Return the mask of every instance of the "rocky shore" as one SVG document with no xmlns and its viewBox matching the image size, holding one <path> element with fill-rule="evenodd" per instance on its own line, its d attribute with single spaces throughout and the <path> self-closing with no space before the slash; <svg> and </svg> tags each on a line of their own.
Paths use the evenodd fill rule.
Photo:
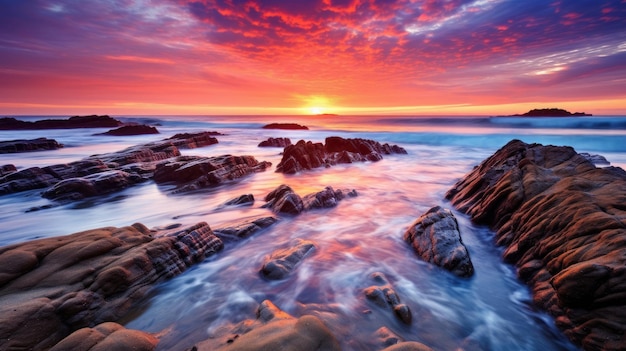
<svg viewBox="0 0 626 351">
<path fill-rule="evenodd" d="M 118 323 L 156 286 L 231 245 L 246 244 L 278 222 L 311 211 L 331 211 L 345 201 L 358 201 L 362 194 L 353 189 L 337 189 L 330 186 L 300 197 L 288 184 L 281 184 L 265 196 L 259 205 L 252 194 L 243 194 L 221 203 L 214 211 L 249 206 L 268 213 L 229 221 L 213 228 L 203 221 L 195 224 L 176 223 L 150 229 L 140 222 L 124 227 L 105 227 L 53 238 L 33 240 L 0 248 L 0 349 L 65 350 L 155 350 L 162 335 L 127 329 Z M 504 259 L 517 267 L 518 276 L 532 288 L 534 304 L 555 316 L 557 324 L 569 338 L 587 350 L 623 350 L 626 346 L 626 289 L 626 172 L 616 167 L 597 168 L 592 161 L 601 158 L 576 153 L 572 148 L 529 144 L 513 140 L 484 161 L 449 189 L 445 199 L 479 225 L 487 225 L 496 232 L 496 244 L 505 247 Z M 72 201 L 105 194 L 145 181 L 153 181 L 169 193 L 184 193 L 219 184 L 226 185 L 251 173 L 269 170 L 271 163 L 248 156 L 223 155 L 214 157 L 182 156 L 179 149 L 209 146 L 219 142 L 210 133 L 185 134 L 107 154 L 94 155 L 72 163 L 18 170 L 13 164 L 0 167 L 0 195 L 36 189 L 53 201 Z M 231 329 L 191 346 L 188 350 L 340 350 L 340 341 L 324 320 L 324 313 L 287 314 L 268 299 L 259 303 L 255 319 L 244 320 Z M 406 242 L 406 251 L 416 259 L 433 264 L 457 281 L 468 282 L 476 272 L 453 212 L 435 205 L 404 228 L 389 228 Z M 286 145 L 277 172 L 291 173 L 342 163 L 382 160 L 382 155 L 407 153 L 397 145 L 381 144 L 372 140 L 328 137 L 324 144 L 301 141 Z M 401 289 L 381 271 L 375 271 L 357 291 L 367 308 L 354 314 L 379 313 L 407 328 L 418 325 L 421 316 L 410 308 Z M 264 285 L 285 282 L 321 251 L 319 243 L 305 238 L 274 246 L 256 269 Z M 383 351 L 432 351 L 429 346 L 415 341 L 406 342 L 385 325 L 373 333 Z"/>
<path fill-rule="evenodd" d="M 626 172 L 620 168 L 610 167 L 598 168 L 588 159 L 569 147 L 546 146 L 515 141 L 510 142 L 460 180 L 446 195 L 453 205 L 467 214 L 477 223 L 489 226 L 496 231 L 497 244 L 505 247 L 504 259 L 517 267 L 519 277 L 532 288 L 534 304 L 552 313 L 557 324 L 569 338 L 587 350 L 626 350 L 626 221 Z"/>
</svg>

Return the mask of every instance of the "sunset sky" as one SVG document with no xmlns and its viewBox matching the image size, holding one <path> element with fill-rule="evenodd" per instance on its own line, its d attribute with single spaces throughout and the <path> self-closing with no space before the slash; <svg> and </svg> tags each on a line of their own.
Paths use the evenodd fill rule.
<svg viewBox="0 0 626 351">
<path fill-rule="evenodd" d="M 328 113 L 349 114 L 464 114 L 479 115 L 521 113 L 533 108 L 557 107 L 594 114 L 626 114 L 626 0 L 162 0 L 0 0 L 0 115 L 143 114 L 303 114 Z"/>
</svg>

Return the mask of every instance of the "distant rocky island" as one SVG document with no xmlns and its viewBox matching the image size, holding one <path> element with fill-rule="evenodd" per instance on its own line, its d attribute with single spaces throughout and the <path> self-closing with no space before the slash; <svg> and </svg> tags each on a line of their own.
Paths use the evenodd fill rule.
<svg viewBox="0 0 626 351">
<path fill-rule="evenodd" d="M 520 117 L 518 116 L 527 117 L 573 117 L 588 116 L 592 116 L 592 114 L 588 114 L 584 112 L 576 112 L 572 113 L 566 110 L 557 108 L 546 108 L 542 109 L 533 109 L 523 114 L 514 114 L 507 117 Z"/>
<path fill-rule="evenodd" d="M 276 129 L 295 130 L 308 130 L 309 128 L 305 126 L 294 123 L 272 123 L 265 125 L 261 128 L 266 129 Z"/>
</svg>

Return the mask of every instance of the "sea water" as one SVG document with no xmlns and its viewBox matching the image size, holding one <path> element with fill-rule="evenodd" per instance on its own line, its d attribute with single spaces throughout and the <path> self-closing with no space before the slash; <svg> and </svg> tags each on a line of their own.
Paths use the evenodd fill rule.
<svg viewBox="0 0 626 351">
<path fill-rule="evenodd" d="M 533 307 L 528 288 L 517 279 L 514 267 L 501 262 L 502 248 L 495 246 L 493 231 L 471 223 L 466 215 L 455 211 L 463 240 L 468 249 L 476 272 L 470 279 L 459 278 L 446 271 L 418 259 L 402 238 L 404 232 L 416 218 L 433 206 L 452 207 L 443 196 L 467 172 L 512 139 L 547 144 L 573 146 L 577 151 L 604 155 L 613 166 L 626 167 L 626 117 L 528 118 L 496 117 L 272 116 L 115 116 L 121 120 L 156 125 L 161 134 L 136 136 L 92 136 L 103 129 L 27 131 L 0 131 L 0 140 L 52 138 L 65 145 L 61 150 L 0 155 L 0 164 L 14 164 L 19 169 L 75 161 L 93 154 L 118 151 L 129 146 L 163 139 L 179 132 L 219 131 L 218 144 L 181 152 L 187 156 L 252 155 L 259 160 L 272 162 L 273 168 L 226 184 L 187 194 L 170 194 L 166 188 L 149 182 L 112 194 L 35 211 L 29 209 L 53 204 L 40 196 L 41 190 L 0 196 L 0 246 L 107 226 L 124 226 L 140 222 L 151 228 L 176 223 L 190 225 L 204 221 L 212 227 L 258 215 L 273 215 L 262 207 L 265 195 L 282 183 L 289 185 L 300 195 L 316 192 L 329 185 L 336 189 L 355 189 L 359 196 L 342 200 L 335 208 L 309 211 L 297 216 L 279 216 L 280 222 L 242 241 L 226 243 L 224 250 L 176 277 L 155 287 L 141 304 L 122 322 L 128 327 L 162 335 L 158 350 L 183 350 L 200 341 L 225 335 L 234 324 L 253 318 L 260 302 L 267 299 L 294 317 L 311 314 L 319 317 L 335 334 L 344 350 L 382 350 L 376 330 L 385 326 L 404 340 L 420 341 L 436 350 L 578 350 L 555 328 L 553 318 Z M 405 147 L 409 155 L 385 155 L 383 161 L 340 165 L 288 175 L 273 172 L 280 159 L 281 148 L 258 148 L 258 143 L 270 137 L 289 137 L 294 143 L 300 139 L 321 142 L 328 136 L 372 139 Z M 285 280 L 267 281 L 258 273 L 265 256 L 300 239 L 312 240 L 317 247 Z M 414 315 L 410 327 L 396 320 L 391 311 L 371 305 L 362 291 L 373 284 L 371 273 L 382 272 Z M 222 208 L 221 203 L 243 194 L 254 194 L 254 206 Z M 268 130 L 261 127 L 271 122 L 293 122 L 308 126 L 310 130 Z M 28 120 L 52 117 L 19 117 Z"/>
</svg>

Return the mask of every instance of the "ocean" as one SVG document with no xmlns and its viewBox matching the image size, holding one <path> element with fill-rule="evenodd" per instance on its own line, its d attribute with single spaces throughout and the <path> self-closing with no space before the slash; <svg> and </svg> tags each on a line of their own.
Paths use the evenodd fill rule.
<svg viewBox="0 0 626 351">
<path fill-rule="evenodd" d="M 355 189 L 359 196 L 342 200 L 335 208 L 309 211 L 295 217 L 280 216 L 280 221 L 264 231 L 239 242 L 227 243 L 224 250 L 176 277 L 155 287 L 140 306 L 121 322 L 129 328 L 163 334 L 158 350 L 183 350 L 200 341 L 225 334 L 235 323 L 254 318 L 259 302 L 268 299 L 294 317 L 314 313 L 334 332 L 344 350 L 382 350 L 375 333 L 384 326 L 405 340 L 419 341 L 436 350 L 578 350 L 555 327 L 553 318 L 533 307 L 528 288 L 516 278 L 515 268 L 501 261 L 502 249 L 494 245 L 494 234 L 490 229 L 472 224 L 466 215 L 453 210 L 443 195 L 465 174 L 513 138 L 532 143 L 572 146 L 579 152 L 603 155 L 614 166 L 626 168 L 626 116 L 604 116 L 563 118 L 491 117 L 331 116 L 113 116 L 123 121 L 156 125 L 161 134 L 136 136 L 92 136 L 107 129 L 88 129 L 21 131 L 0 131 L 0 140 L 52 138 L 66 146 L 60 150 L 0 155 L 0 165 L 13 164 L 19 169 L 75 161 L 93 154 L 118 151 L 130 146 L 162 139 L 182 132 L 219 131 L 218 145 L 182 151 L 183 155 L 252 155 L 260 161 L 271 161 L 273 168 L 226 184 L 186 194 L 170 194 L 165 187 L 149 182 L 112 194 L 32 212 L 28 209 L 51 204 L 40 196 L 41 190 L 0 196 L 0 246 L 107 226 L 125 226 L 138 222 L 154 228 L 176 223 L 189 225 L 204 221 L 212 227 L 256 215 L 269 215 L 270 211 L 261 207 L 264 196 L 281 184 L 287 184 L 302 196 L 331 186 L 336 189 Z M 289 137 L 294 143 L 300 139 L 321 142 L 328 136 L 371 139 L 404 147 L 408 155 L 385 155 L 382 161 L 341 165 L 288 175 L 273 172 L 280 160 L 282 148 L 258 148 L 258 143 L 270 137 Z M 460 225 L 461 235 L 476 269 L 473 277 L 466 280 L 418 259 L 401 237 L 409 225 L 425 211 L 437 205 L 452 209 Z M 264 257 L 299 238 L 315 241 L 317 248 L 287 279 L 269 282 L 258 274 Z M 371 285 L 373 272 L 383 272 L 413 315 L 413 323 L 407 327 L 387 312 L 371 307 L 362 290 Z M 257 202 L 251 207 L 219 208 L 223 202 L 243 194 L 253 194 Z M 260 127 L 271 122 L 292 122 L 308 126 L 310 130 L 268 130 Z M 61 117 L 35 116 L 17 118 L 29 120 Z"/>
</svg>

